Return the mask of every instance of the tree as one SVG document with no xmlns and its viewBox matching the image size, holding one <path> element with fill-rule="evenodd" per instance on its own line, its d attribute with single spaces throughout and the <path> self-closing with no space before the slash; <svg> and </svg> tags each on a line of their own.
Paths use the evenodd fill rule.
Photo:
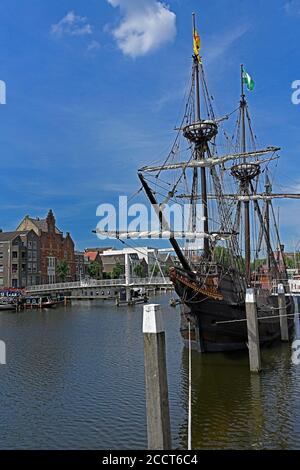
<svg viewBox="0 0 300 470">
<path fill-rule="evenodd" d="M 134 268 L 134 273 L 137 277 L 142 278 L 146 276 L 144 275 L 146 275 L 144 266 L 141 264 L 137 264 Z"/>
<path fill-rule="evenodd" d="M 169 275 L 171 266 L 165 265 L 163 270 L 164 274 L 164 275 L 168 276 Z"/>
<path fill-rule="evenodd" d="M 119 279 L 124 273 L 124 269 L 120 263 L 116 263 L 116 264 L 113 268 L 112 273 L 111 275 L 112 279 Z"/>
<path fill-rule="evenodd" d="M 63 260 L 57 263 L 56 270 L 57 275 L 59 278 L 61 282 L 65 282 L 66 279 L 69 273 L 70 269 L 68 264 L 67 261 Z"/>
<path fill-rule="evenodd" d="M 151 270 L 151 274 L 153 277 L 157 277 L 160 272 L 159 267 L 157 265 Z"/>
<path fill-rule="evenodd" d="M 88 273 L 91 278 L 96 279 L 101 279 L 101 274 L 102 274 L 101 270 L 101 266 L 99 262 L 95 261 L 93 261 L 90 264 L 89 268 L 88 266 Z"/>
</svg>

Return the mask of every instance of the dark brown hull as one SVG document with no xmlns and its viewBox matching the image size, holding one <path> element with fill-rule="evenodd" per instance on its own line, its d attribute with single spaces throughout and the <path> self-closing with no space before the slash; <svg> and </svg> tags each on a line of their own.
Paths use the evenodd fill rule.
<svg viewBox="0 0 300 470">
<path fill-rule="evenodd" d="M 245 307 L 245 302 L 235 302 L 233 294 L 231 299 L 228 291 L 223 301 L 205 297 L 204 295 L 199 293 L 195 295 L 195 291 L 177 282 L 175 282 L 175 288 L 176 292 L 183 302 L 181 316 L 181 332 L 184 340 L 188 341 L 188 322 L 191 322 L 192 347 L 198 351 L 205 352 L 234 351 L 247 349 L 247 344 L 248 340 Z M 258 296 L 258 310 L 260 342 L 262 346 L 270 344 L 280 338 L 280 320 L 278 316 L 277 301 L 277 296 L 269 296 L 267 292 L 261 292 Z M 287 297 L 287 314 L 293 314 L 294 310 L 294 306 L 290 297 Z M 289 328 L 293 329 L 293 319 L 292 316 L 288 318 Z M 274 310 L 270 309 L 273 305 Z M 265 319 L 263 317 L 272 317 Z"/>
</svg>

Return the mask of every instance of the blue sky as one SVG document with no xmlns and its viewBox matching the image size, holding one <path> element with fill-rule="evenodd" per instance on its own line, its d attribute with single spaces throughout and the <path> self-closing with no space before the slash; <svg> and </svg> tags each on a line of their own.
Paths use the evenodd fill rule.
<svg viewBox="0 0 300 470">
<path fill-rule="evenodd" d="M 0 0 L 0 78 L 7 84 L 7 104 L 0 107 L 0 186 L 1 190 L 0 227 L 4 230 L 13 230 L 25 214 L 43 217 L 50 207 L 54 210 L 60 228 L 71 233 L 79 248 L 100 243 L 90 232 L 97 225 L 96 208 L 102 202 L 115 202 L 120 193 L 130 195 L 139 188 L 135 170 L 141 166 L 162 157 L 172 142 L 172 130 L 177 123 L 191 62 L 191 12 L 197 11 L 198 27 L 202 40 L 202 53 L 210 88 L 215 98 L 219 115 L 230 112 L 237 106 L 239 95 L 239 66 L 242 61 L 256 80 L 256 90 L 248 97 L 256 134 L 263 145 L 277 145 L 282 147 L 282 159 L 277 172 L 281 182 L 280 191 L 291 185 L 294 192 L 300 189 L 300 107 L 291 103 L 291 83 L 300 78 L 300 0 L 251 0 L 168 0 L 168 7 L 154 0 L 10 0 Z M 282 230 L 287 244 L 300 240 L 300 202 L 282 203 Z M 136 41 L 131 30 L 139 25 L 144 35 L 142 41 Z"/>
</svg>

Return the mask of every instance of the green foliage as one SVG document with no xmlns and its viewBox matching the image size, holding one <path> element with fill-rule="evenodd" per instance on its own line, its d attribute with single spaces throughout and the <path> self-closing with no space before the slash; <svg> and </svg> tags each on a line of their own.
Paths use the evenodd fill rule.
<svg viewBox="0 0 300 470">
<path fill-rule="evenodd" d="M 141 278 L 146 277 L 145 267 L 141 264 L 137 264 L 134 269 L 134 272 L 135 276 Z"/>
<path fill-rule="evenodd" d="M 251 263 L 251 271 L 256 271 L 263 266 L 266 266 L 267 262 L 267 260 L 265 259 L 257 259 Z"/>
<path fill-rule="evenodd" d="M 288 269 L 296 269 L 299 267 L 300 263 L 300 253 L 295 253 L 294 256 L 284 256 L 285 263 Z"/>
<path fill-rule="evenodd" d="M 88 273 L 91 278 L 96 279 L 101 279 L 102 274 L 101 270 L 101 266 L 99 262 L 95 261 L 94 261 L 92 262 L 91 262 L 89 267 L 88 269 Z"/>
<path fill-rule="evenodd" d="M 61 282 L 65 282 L 66 279 L 69 273 L 70 269 L 68 264 L 67 261 L 63 260 L 57 263 L 56 269 L 56 273 Z"/>
<path fill-rule="evenodd" d="M 238 269 L 241 273 L 245 272 L 245 262 L 244 258 L 240 257 L 234 257 L 233 261 L 232 255 L 229 249 L 224 247 L 217 246 L 214 250 L 213 255 L 213 262 L 220 264 L 226 268 L 230 268 L 230 267 Z"/>
<path fill-rule="evenodd" d="M 164 266 L 163 271 L 166 276 L 168 276 L 170 271 L 170 266 Z"/>
<path fill-rule="evenodd" d="M 159 266 L 155 266 L 154 269 L 153 268 L 151 272 L 152 276 L 157 277 L 160 272 L 159 268 L 157 267 Z"/>
<path fill-rule="evenodd" d="M 230 267 L 232 264 L 230 253 L 230 252 L 227 248 L 218 246 L 216 247 L 215 248 L 213 254 L 213 260 L 215 263 L 219 263 L 226 267 Z"/>
<path fill-rule="evenodd" d="M 116 263 L 116 264 L 113 269 L 111 274 L 111 278 L 113 279 L 117 279 L 121 278 L 122 275 L 124 275 L 124 270 L 123 266 L 119 263 Z"/>
</svg>

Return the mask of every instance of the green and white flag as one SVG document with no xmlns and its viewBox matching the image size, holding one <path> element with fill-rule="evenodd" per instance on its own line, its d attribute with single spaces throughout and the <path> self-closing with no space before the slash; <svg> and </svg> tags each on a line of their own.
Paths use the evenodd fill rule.
<svg viewBox="0 0 300 470">
<path fill-rule="evenodd" d="M 246 84 L 249 91 L 253 91 L 255 87 L 255 83 L 251 76 L 247 73 L 245 69 L 243 69 L 243 83 Z"/>
</svg>

